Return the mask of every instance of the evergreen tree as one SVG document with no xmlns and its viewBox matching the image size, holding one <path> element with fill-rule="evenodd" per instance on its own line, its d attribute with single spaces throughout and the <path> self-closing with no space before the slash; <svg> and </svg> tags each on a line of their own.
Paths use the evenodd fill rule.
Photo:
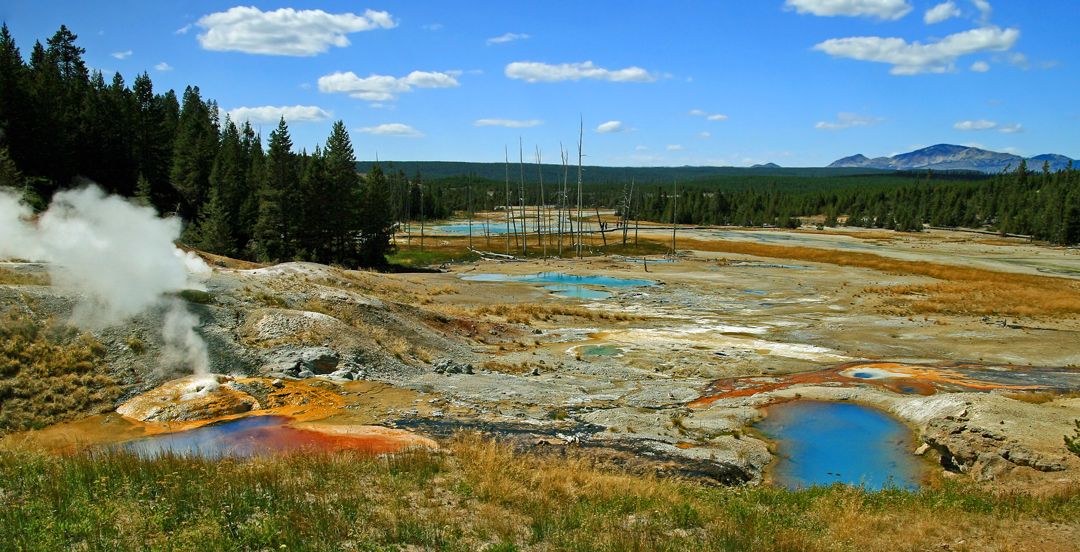
<svg viewBox="0 0 1080 552">
<path fill-rule="evenodd" d="M 209 181 L 218 144 L 218 134 L 216 126 L 216 108 L 211 112 L 212 105 L 202 100 L 198 87 L 189 87 L 185 90 L 183 105 L 179 117 L 177 132 L 173 147 L 173 161 L 170 173 L 170 180 L 173 187 L 179 194 L 183 202 L 180 206 L 181 214 L 190 220 L 195 219 L 207 197 L 210 186 Z"/>
<path fill-rule="evenodd" d="M 326 143 L 325 156 L 328 183 L 325 200 L 328 238 L 331 249 L 332 261 L 354 267 L 360 260 L 359 255 L 360 231 L 362 227 L 361 208 L 362 199 L 359 175 L 356 171 L 356 160 L 352 144 L 343 121 L 338 120 L 333 126 L 331 134 Z"/>
<path fill-rule="evenodd" d="M 212 193 L 216 193 L 219 199 L 221 209 L 225 214 L 224 220 L 230 224 L 229 235 L 236 236 L 232 226 L 239 218 L 242 205 L 249 194 L 246 165 L 246 156 L 239 135 L 239 130 L 228 117 L 223 125 L 219 147 L 209 178 L 209 185 Z M 235 251 L 238 245 L 234 242 L 230 248 Z"/>
<path fill-rule="evenodd" d="M 10 157 L 16 165 L 22 166 L 28 158 L 28 149 L 33 147 L 30 141 L 33 122 L 31 106 L 29 74 L 18 49 L 5 24 L 0 29 L 0 147 L 7 146 Z"/>
<path fill-rule="evenodd" d="M 291 259 L 296 254 L 293 242 L 297 218 L 295 208 L 286 209 L 285 202 L 296 199 L 299 185 L 299 176 L 296 164 L 296 156 L 291 150 L 292 144 L 284 118 L 282 118 L 276 130 L 271 132 L 268 147 L 269 151 L 266 159 L 265 180 L 260 194 L 258 218 L 255 229 L 256 238 L 261 248 L 260 254 L 264 261 L 272 260 Z"/>
<path fill-rule="evenodd" d="M 380 166 L 376 164 L 371 169 L 363 185 L 362 221 L 361 232 L 360 261 L 363 266 L 382 266 L 386 264 L 386 256 L 392 252 L 393 221 L 386 181 Z"/>
<path fill-rule="evenodd" d="M 333 208 L 332 204 L 335 200 L 330 188 L 327 162 L 320 147 L 316 147 L 314 154 L 310 156 L 302 155 L 303 165 L 299 181 L 299 193 L 296 199 L 295 208 L 299 216 L 295 236 L 297 258 L 328 264 L 337 260 L 331 256 L 332 238 L 329 231 Z"/>
<path fill-rule="evenodd" d="M 9 155 L 8 149 L 5 145 L 0 145 L 0 188 L 7 188 L 22 191 L 25 185 L 25 180 Z"/>
<path fill-rule="evenodd" d="M 236 252 L 235 243 L 225 204 L 217 188 L 212 188 L 206 205 L 201 214 L 197 225 L 191 225 L 186 237 L 189 243 L 198 249 L 220 255 L 227 256 L 235 256 Z"/>
</svg>

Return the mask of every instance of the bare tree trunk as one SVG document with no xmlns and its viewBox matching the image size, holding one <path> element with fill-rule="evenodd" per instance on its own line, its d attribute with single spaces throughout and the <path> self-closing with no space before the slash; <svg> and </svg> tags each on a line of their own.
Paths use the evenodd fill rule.
<svg viewBox="0 0 1080 552">
<path fill-rule="evenodd" d="M 596 212 L 596 216 L 598 221 L 598 226 L 601 236 L 603 240 L 603 245 L 606 246 L 607 244 L 606 239 L 606 235 L 605 231 L 598 208 L 598 205 L 594 203 L 594 207 Z"/>
<path fill-rule="evenodd" d="M 472 221 L 472 199 L 471 195 L 472 185 L 472 179 L 471 176 L 467 182 L 467 195 L 466 204 L 468 220 L 468 231 L 469 249 L 473 248 Z"/>
<path fill-rule="evenodd" d="M 677 179 L 674 184 L 674 196 L 673 217 L 672 240 L 672 248 L 671 250 L 673 257 L 676 253 L 676 240 L 677 218 L 678 193 L 677 184 Z"/>
<path fill-rule="evenodd" d="M 541 152 L 538 146 L 536 146 L 536 152 L 539 180 L 539 200 L 537 206 L 537 230 L 538 240 L 543 244 L 543 257 L 547 258 L 547 242 L 543 240 L 543 235 L 541 223 L 541 216 L 544 203 L 544 193 L 542 167 L 542 161 Z"/>
<path fill-rule="evenodd" d="M 504 147 L 506 175 L 506 190 L 504 215 L 506 216 L 506 254 L 510 255 L 510 224 L 511 222 L 509 216 L 509 188 L 508 165 L 508 153 L 505 147 Z"/>
<path fill-rule="evenodd" d="M 527 224 L 524 185 L 523 154 L 523 146 L 521 137 L 519 135 L 519 165 L 520 169 L 519 192 L 519 199 L 521 216 L 522 246 L 523 256 L 527 257 Z"/>
<path fill-rule="evenodd" d="M 420 244 L 420 252 L 422 253 L 424 249 L 424 214 L 423 191 L 422 186 L 420 186 L 420 217 L 421 221 Z"/>
<path fill-rule="evenodd" d="M 577 193 L 578 197 L 577 206 L 578 230 L 577 250 L 578 258 L 582 257 L 583 238 L 582 229 L 583 222 L 582 217 L 582 161 L 583 119 L 580 124 L 579 135 L 579 162 L 578 166 Z"/>
</svg>

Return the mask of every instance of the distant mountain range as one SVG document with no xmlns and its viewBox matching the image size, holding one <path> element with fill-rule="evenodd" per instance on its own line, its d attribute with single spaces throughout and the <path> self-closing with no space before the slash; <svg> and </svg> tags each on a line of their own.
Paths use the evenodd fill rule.
<svg viewBox="0 0 1080 552">
<path fill-rule="evenodd" d="M 999 172 L 1011 166 L 1011 170 L 1015 170 L 1023 158 L 1013 154 L 994 152 L 972 147 L 940 144 L 915 151 L 890 157 L 880 157 L 871 159 L 861 154 L 837 160 L 827 167 L 832 168 L 856 168 L 898 170 L 971 170 L 992 173 Z M 1058 154 L 1043 154 L 1027 159 L 1028 170 L 1039 171 L 1043 168 L 1044 162 L 1049 162 L 1050 171 L 1063 170 L 1072 159 Z M 1080 163 L 1074 162 L 1074 166 L 1080 167 Z"/>
</svg>

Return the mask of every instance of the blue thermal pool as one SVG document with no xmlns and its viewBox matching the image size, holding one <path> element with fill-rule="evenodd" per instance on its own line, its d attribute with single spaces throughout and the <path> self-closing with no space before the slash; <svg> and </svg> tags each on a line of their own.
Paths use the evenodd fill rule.
<svg viewBox="0 0 1080 552">
<path fill-rule="evenodd" d="M 589 285 L 605 287 L 623 287 L 653 285 L 654 282 L 647 280 L 625 279 L 603 276 L 582 276 L 572 275 L 556 272 L 544 272 L 531 275 L 515 276 L 496 274 L 479 274 L 463 276 L 462 280 L 488 282 L 498 282 L 502 281 L 547 284 L 580 285 Z"/>
<path fill-rule="evenodd" d="M 584 356 L 609 357 L 619 356 L 625 352 L 623 350 L 612 344 L 607 344 L 605 345 L 598 345 L 581 347 L 578 351 Z"/>
<path fill-rule="evenodd" d="M 870 489 L 881 489 L 888 484 L 911 489 L 917 488 L 928 473 L 928 467 L 922 459 L 913 455 L 915 438 L 911 430 L 884 411 L 858 404 L 817 401 L 796 401 L 765 407 L 766 417 L 754 427 L 775 444 L 778 458 L 772 467 L 771 474 L 775 482 L 791 489 L 841 482 L 852 485 L 864 485 Z"/>
</svg>

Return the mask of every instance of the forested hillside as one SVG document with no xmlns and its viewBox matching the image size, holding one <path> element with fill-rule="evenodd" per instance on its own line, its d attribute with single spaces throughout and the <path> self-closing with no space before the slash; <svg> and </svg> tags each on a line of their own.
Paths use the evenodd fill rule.
<svg viewBox="0 0 1080 552">
<path fill-rule="evenodd" d="M 203 99 L 198 88 L 190 85 L 179 99 L 173 90 L 157 94 L 147 73 L 137 76 L 129 89 L 119 72 L 107 84 L 100 71 L 89 72 L 81 56 L 85 51 L 76 45 L 77 36 L 63 26 L 44 46 L 38 41 L 26 62 L 4 24 L 0 38 L 0 186 L 19 189 L 30 204 L 41 210 L 57 190 L 93 181 L 105 190 L 153 205 L 161 213 L 179 216 L 190 222 L 183 238 L 187 244 L 215 253 L 265 261 L 301 259 L 352 266 L 382 265 L 391 246 L 392 221 L 387 182 L 376 167 L 363 182 L 355 170 L 355 154 L 343 122 L 337 121 L 324 146 L 312 152 L 294 152 L 285 120 L 270 134 L 266 151 L 250 124 L 221 119 L 216 101 Z"/>
</svg>

